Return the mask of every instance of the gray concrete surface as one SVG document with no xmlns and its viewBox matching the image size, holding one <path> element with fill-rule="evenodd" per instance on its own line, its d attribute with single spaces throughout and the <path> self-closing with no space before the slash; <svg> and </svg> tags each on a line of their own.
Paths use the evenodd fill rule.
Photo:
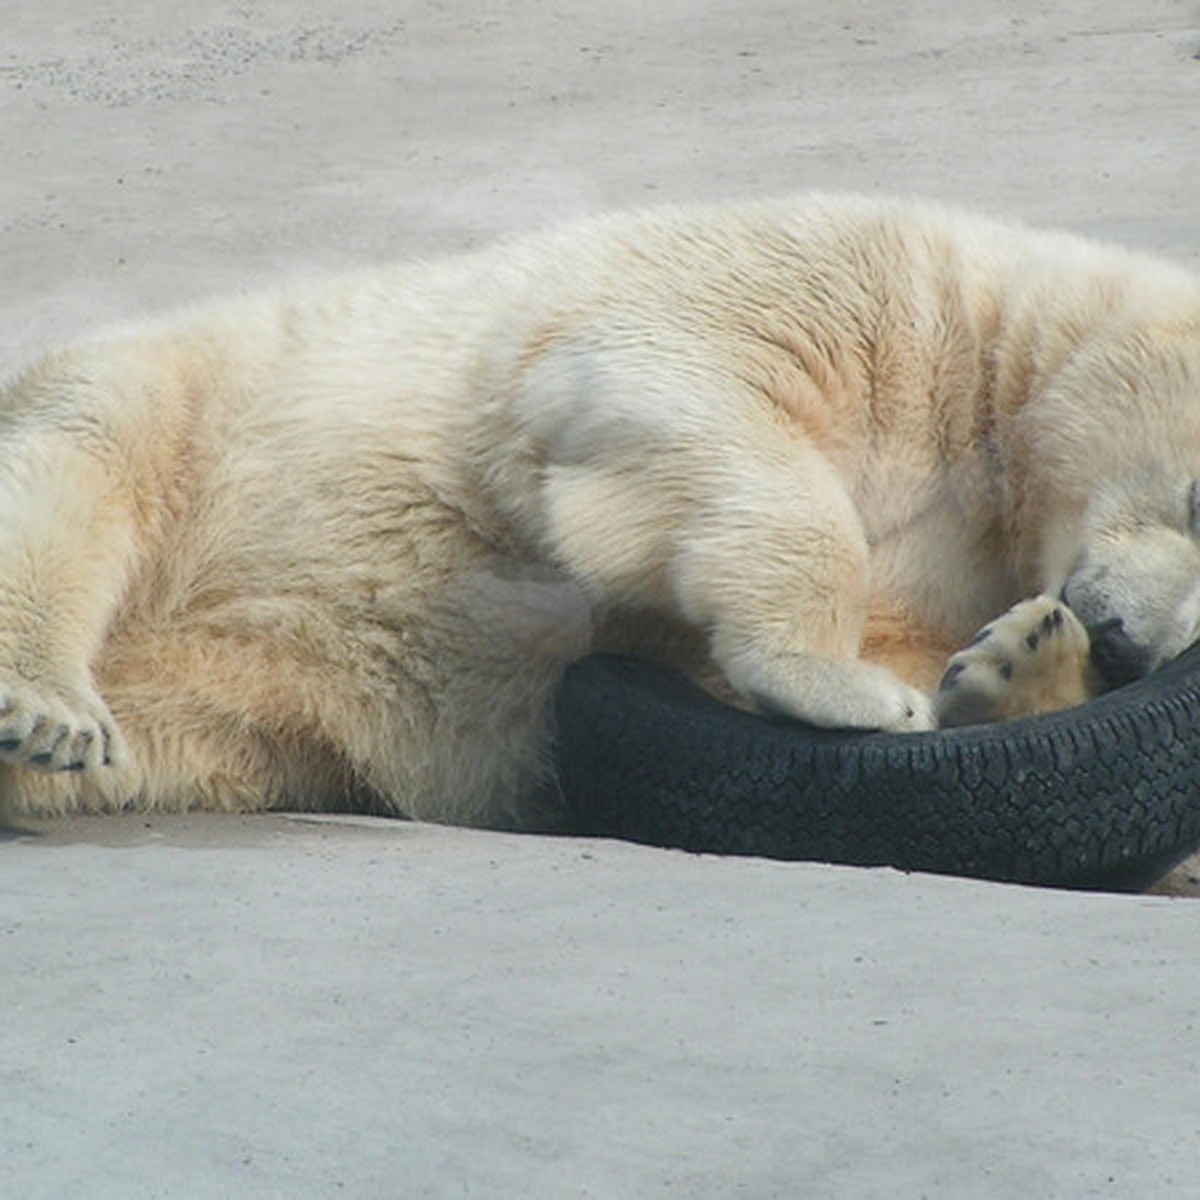
<svg viewBox="0 0 1200 1200">
<path fill-rule="evenodd" d="M 2 848 L 0 953 L 6 985 L 0 1034 L 0 1195 L 58 1197 L 713 1197 L 1005 1197 L 1194 1195 L 1197 1088 L 1196 906 L 1184 901 L 1030 891 L 881 872 L 684 856 L 613 843 L 526 839 L 372 821 L 341 823 L 221 817 L 205 819 L 86 818 Z"/>
<path fill-rule="evenodd" d="M 197 817 L 58 822 L 0 842 L 0 1196 L 24 1197 L 360 1196 L 1037 1197 L 1200 1195 L 1194 1164 L 1200 1140 L 1200 908 L 1185 900 L 1064 894 L 815 866 L 697 858 L 606 843 L 508 837 L 394 824 Z M 1200 265 L 1200 15 L 1191 1 L 1023 3 L 632 3 L 202 0 L 189 4 L 0 1 L 0 372 L 96 323 L 306 271 L 407 254 L 435 254 L 588 209 L 823 187 L 918 193 L 1120 239 Z"/>
</svg>

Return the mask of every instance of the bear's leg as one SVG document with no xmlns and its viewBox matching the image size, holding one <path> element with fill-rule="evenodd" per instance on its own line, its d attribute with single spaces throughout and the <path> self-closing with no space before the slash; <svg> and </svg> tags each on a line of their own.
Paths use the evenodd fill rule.
<svg viewBox="0 0 1200 1200">
<path fill-rule="evenodd" d="M 705 634 L 713 661 L 737 694 L 754 706 L 824 726 L 906 731 L 933 727 L 931 698 L 883 667 L 859 659 L 869 591 L 868 544 L 860 518 L 834 467 L 796 431 L 784 432 L 772 421 L 730 420 L 728 398 L 684 408 L 691 427 L 685 436 L 662 420 L 651 422 L 610 397 L 607 406 L 578 400 L 562 420 L 558 441 L 573 453 L 542 473 L 541 500 L 548 556 L 566 568 L 600 610 L 658 611 Z"/>
<path fill-rule="evenodd" d="M 101 771 L 38 773 L 14 767 L 0 769 L 0 805 L 11 815 L 134 808 L 158 810 L 349 809 L 476 825 L 543 824 L 555 816 L 530 809 L 548 772 L 553 691 L 567 662 L 587 652 L 591 631 L 587 605 L 577 586 L 547 570 L 508 568 L 486 561 L 465 569 L 433 593 L 407 586 L 358 615 L 330 603 L 322 621 L 309 620 L 283 597 L 262 598 L 271 615 L 255 623 L 234 600 L 228 613 L 215 605 L 156 626 L 140 621 L 121 622 L 102 647 L 94 666 L 95 678 L 130 746 L 125 764 Z"/>
<path fill-rule="evenodd" d="M 174 624 L 156 628 L 130 627 L 106 640 L 93 666 L 96 683 L 128 748 L 121 761 L 101 769 L 51 772 L 19 764 L 0 767 L 0 808 L 6 816 L 115 811 L 258 810 L 273 807 L 346 809 L 359 804 L 355 772 L 321 720 L 322 706 L 331 692 L 346 693 L 345 679 L 329 664 L 301 661 L 265 639 L 230 636 L 196 625 Z"/>
<path fill-rule="evenodd" d="M 152 353 L 131 347 L 127 354 L 100 346 L 52 358 L 11 384 L 0 403 L 0 762 L 46 772 L 100 770 L 123 763 L 125 747 L 117 725 L 92 682 L 90 665 L 130 578 L 171 502 L 175 451 L 185 424 L 182 383 Z"/>
<path fill-rule="evenodd" d="M 775 446 L 763 462 L 741 461 L 722 474 L 721 487 L 694 510 L 677 540 L 680 547 L 672 569 L 682 615 L 709 633 L 712 656 L 732 686 L 761 710 L 789 715 L 823 726 L 912 731 L 933 727 L 931 698 L 884 667 L 859 659 L 869 590 L 868 544 L 858 516 L 834 469 L 812 448 L 802 443 L 782 452 Z"/>
</svg>

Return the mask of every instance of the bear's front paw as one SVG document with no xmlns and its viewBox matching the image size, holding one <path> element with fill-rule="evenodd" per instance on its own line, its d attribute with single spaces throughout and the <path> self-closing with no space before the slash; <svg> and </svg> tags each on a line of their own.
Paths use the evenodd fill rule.
<svg viewBox="0 0 1200 1200">
<path fill-rule="evenodd" d="M 934 700 L 939 727 L 983 723 L 1061 709 L 1083 702 L 1091 696 L 1088 634 L 1078 619 L 1061 601 L 1044 594 L 1021 602 L 979 632 L 970 644 L 951 658 Z"/>
<path fill-rule="evenodd" d="M 121 765 L 127 755 L 124 741 L 108 708 L 90 689 L 56 689 L 37 683 L 24 683 L 0 687 L 0 762 L 41 772 L 80 771 Z"/>
<path fill-rule="evenodd" d="M 862 664 L 862 691 L 847 702 L 851 705 L 852 723 L 855 727 L 898 733 L 930 732 L 937 727 L 933 704 L 925 693 L 897 679 L 890 671 L 870 664 Z"/>
</svg>

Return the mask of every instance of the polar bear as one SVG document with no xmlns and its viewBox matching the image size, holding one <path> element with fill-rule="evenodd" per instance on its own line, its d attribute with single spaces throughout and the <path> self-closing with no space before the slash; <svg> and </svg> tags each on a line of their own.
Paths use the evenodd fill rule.
<svg viewBox="0 0 1200 1200">
<path fill-rule="evenodd" d="M 0 414 L 0 800 L 8 814 L 137 808 L 347 808 L 493 826 L 524 822 L 544 771 L 553 688 L 565 664 L 592 645 L 628 648 L 678 664 L 745 705 L 824 725 L 905 732 L 1062 706 L 1150 670 L 1194 639 L 1200 622 L 1200 280 L 1185 271 L 1125 251 L 914 202 L 814 196 L 595 219 L 440 263 L 386 266 L 120 329 L 45 358 L 5 388 Z"/>
</svg>

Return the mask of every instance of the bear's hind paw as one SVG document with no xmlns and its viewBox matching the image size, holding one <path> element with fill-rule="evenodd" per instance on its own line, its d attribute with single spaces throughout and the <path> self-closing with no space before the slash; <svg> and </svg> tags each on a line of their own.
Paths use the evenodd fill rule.
<svg viewBox="0 0 1200 1200">
<path fill-rule="evenodd" d="M 81 693 L 71 694 L 24 682 L 14 686 L 0 686 L 0 762 L 40 772 L 81 771 L 120 765 L 126 754 L 124 741 L 110 712 L 99 698 Z"/>
</svg>

